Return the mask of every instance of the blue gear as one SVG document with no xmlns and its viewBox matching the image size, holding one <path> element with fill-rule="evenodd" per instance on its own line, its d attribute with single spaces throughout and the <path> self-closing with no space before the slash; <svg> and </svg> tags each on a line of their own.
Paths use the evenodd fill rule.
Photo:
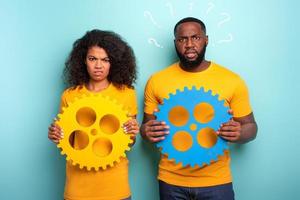
<svg viewBox="0 0 300 200">
<path fill-rule="evenodd" d="M 197 141 L 197 134 L 201 129 L 206 128 L 211 128 L 217 131 L 222 123 L 226 122 L 230 120 L 231 116 L 228 112 L 228 107 L 224 106 L 224 100 L 220 101 L 218 99 L 218 95 L 213 96 L 211 90 L 205 92 L 202 87 L 198 90 L 194 85 L 191 90 L 186 87 L 181 92 L 178 88 L 175 94 L 170 94 L 168 99 L 164 99 L 163 105 L 159 105 L 159 111 L 156 115 L 158 121 L 165 121 L 170 127 L 170 133 L 166 136 L 164 140 L 156 143 L 157 148 L 161 148 L 161 152 L 168 155 L 168 159 L 174 159 L 176 163 L 181 162 L 183 166 L 189 165 L 193 168 L 196 164 L 201 167 L 205 164 L 209 165 L 211 161 L 215 161 L 218 159 L 217 157 L 224 154 L 224 150 L 228 148 L 227 142 L 223 139 L 221 137 L 217 137 L 217 140 L 213 147 L 207 148 L 200 146 Z M 197 121 L 194 117 L 189 117 L 188 122 L 184 125 L 180 127 L 173 125 L 169 120 L 168 115 L 171 109 L 176 106 L 182 106 L 188 111 L 190 116 L 193 116 L 193 111 L 195 106 L 200 103 L 208 103 L 213 107 L 214 111 L 214 118 L 207 123 L 201 123 Z M 172 141 L 174 134 L 179 131 L 184 131 L 188 132 L 191 136 L 193 141 L 193 145 L 186 151 L 180 151 L 176 150 L 172 144 Z M 191 130 L 190 127 L 191 124 L 196 124 L 196 130 Z"/>
</svg>

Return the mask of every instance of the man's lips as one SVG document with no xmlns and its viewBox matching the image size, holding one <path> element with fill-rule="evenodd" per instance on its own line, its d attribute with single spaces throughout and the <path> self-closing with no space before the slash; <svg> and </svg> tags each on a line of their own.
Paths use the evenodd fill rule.
<svg viewBox="0 0 300 200">
<path fill-rule="evenodd" d="M 187 58 L 192 59 L 196 57 L 197 57 L 197 52 L 195 51 L 186 51 L 184 54 Z"/>
</svg>

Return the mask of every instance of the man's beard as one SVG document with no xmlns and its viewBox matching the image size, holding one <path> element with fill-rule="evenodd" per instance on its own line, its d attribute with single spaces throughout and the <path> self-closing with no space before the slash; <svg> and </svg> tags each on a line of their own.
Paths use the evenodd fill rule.
<svg viewBox="0 0 300 200">
<path fill-rule="evenodd" d="M 206 50 L 206 46 L 208 45 L 205 45 L 200 53 L 197 53 L 198 56 L 197 56 L 196 60 L 191 61 L 186 58 L 185 57 L 184 55 L 179 52 L 176 46 L 175 45 L 176 52 L 179 58 L 180 62 L 184 68 L 191 69 L 193 69 L 199 66 L 204 59 Z"/>
</svg>

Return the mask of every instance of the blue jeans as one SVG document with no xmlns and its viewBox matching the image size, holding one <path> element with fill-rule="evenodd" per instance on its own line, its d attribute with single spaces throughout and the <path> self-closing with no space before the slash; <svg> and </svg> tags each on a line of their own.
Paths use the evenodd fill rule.
<svg viewBox="0 0 300 200">
<path fill-rule="evenodd" d="M 234 193 L 232 185 L 232 183 L 225 184 L 221 185 L 205 187 L 186 187 L 171 185 L 164 182 L 163 181 L 159 181 L 160 200 L 234 200 Z"/>
</svg>

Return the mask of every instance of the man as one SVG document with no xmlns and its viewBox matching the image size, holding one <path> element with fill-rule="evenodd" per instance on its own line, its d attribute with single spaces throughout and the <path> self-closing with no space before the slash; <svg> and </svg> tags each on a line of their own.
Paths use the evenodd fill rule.
<svg viewBox="0 0 300 200">
<path fill-rule="evenodd" d="M 180 61 L 151 76 L 147 83 L 144 96 L 145 100 L 144 117 L 143 123 L 141 127 L 141 133 L 143 138 L 151 142 L 155 143 L 165 139 L 169 133 L 169 126 L 165 122 L 156 120 L 155 113 L 159 104 L 163 104 L 163 98 L 166 98 L 171 93 L 186 86 L 190 88 L 194 86 L 212 90 L 214 93 L 219 94 L 220 98 L 225 100 L 230 109 L 230 114 L 234 115 L 231 120 L 221 125 L 216 134 L 226 140 L 233 143 L 245 143 L 251 141 L 256 137 L 257 127 L 250 105 L 247 87 L 244 82 L 238 75 L 219 65 L 210 61 L 205 60 L 205 52 L 208 40 L 204 23 L 198 19 L 189 17 L 181 20 L 175 25 L 174 30 L 175 40 L 174 40 L 176 51 Z M 214 200 L 218 199 L 227 200 L 235 199 L 232 184 L 232 179 L 230 169 L 230 159 L 229 152 L 225 151 L 224 155 L 218 157 L 217 161 L 212 162 L 208 165 L 198 167 L 182 166 L 182 164 L 177 164 L 173 161 L 168 159 L 166 155 L 162 155 L 160 160 L 158 177 L 159 181 L 160 196 L 160 200 L 194 199 L 207 199 Z"/>
</svg>

